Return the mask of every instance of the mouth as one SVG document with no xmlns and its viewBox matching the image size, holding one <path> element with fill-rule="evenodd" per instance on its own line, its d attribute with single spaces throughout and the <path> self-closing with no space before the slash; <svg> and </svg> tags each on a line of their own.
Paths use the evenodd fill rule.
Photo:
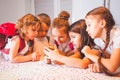
<svg viewBox="0 0 120 80">
<path fill-rule="evenodd" d="M 74 47 L 77 47 L 75 46 L 77 45 L 73 44 Z"/>
<path fill-rule="evenodd" d="M 90 33 L 87 34 L 90 36 Z"/>
</svg>

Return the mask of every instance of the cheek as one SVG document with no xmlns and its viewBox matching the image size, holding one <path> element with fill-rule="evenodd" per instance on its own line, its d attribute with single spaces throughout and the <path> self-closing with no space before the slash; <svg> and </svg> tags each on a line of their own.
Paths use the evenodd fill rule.
<svg viewBox="0 0 120 80">
<path fill-rule="evenodd" d="M 81 40 L 79 38 L 76 42 L 77 48 L 80 48 L 81 44 Z"/>
<path fill-rule="evenodd" d="M 70 38 L 70 41 L 73 42 L 74 42 L 74 40 L 71 36 Z"/>
<path fill-rule="evenodd" d="M 67 40 L 64 38 L 60 38 L 59 41 L 63 43 Z"/>
<path fill-rule="evenodd" d="M 37 36 L 40 37 L 42 36 L 42 33 L 40 31 Z"/>
</svg>

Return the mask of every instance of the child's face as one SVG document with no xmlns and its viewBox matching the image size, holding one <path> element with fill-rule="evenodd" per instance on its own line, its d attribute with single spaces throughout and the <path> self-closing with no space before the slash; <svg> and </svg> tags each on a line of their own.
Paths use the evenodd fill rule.
<svg viewBox="0 0 120 80">
<path fill-rule="evenodd" d="M 102 32 L 102 28 L 100 18 L 99 20 L 98 16 L 94 16 L 90 15 L 92 16 L 87 16 L 86 20 L 85 18 L 86 22 L 87 28 L 86 30 L 91 37 L 94 38 L 100 37 Z"/>
<path fill-rule="evenodd" d="M 52 28 L 52 35 L 54 40 L 55 40 L 60 44 L 66 42 L 68 39 L 68 34 L 64 32 L 63 28 L 57 29 L 59 28 Z"/>
<path fill-rule="evenodd" d="M 69 31 L 69 34 L 72 44 L 73 42 L 74 48 L 80 48 L 81 42 L 81 35 L 78 33 L 73 32 Z"/>
<path fill-rule="evenodd" d="M 48 30 L 49 30 L 49 26 L 48 26 L 44 23 L 42 23 L 41 26 L 40 30 L 38 34 L 39 39 L 40 38 L 45 38 L 43 37 L 47 36 Z"/>
<path fill-rule="evenodd" d="M 38 34 L 39 28 L 35 28 L 37 29 L 33 28 L 33 26 L 29 26 L 26 31 L 27 31 L 26 36 L 27 39 L 29 40 L 33 40 Z"/>
</svg>

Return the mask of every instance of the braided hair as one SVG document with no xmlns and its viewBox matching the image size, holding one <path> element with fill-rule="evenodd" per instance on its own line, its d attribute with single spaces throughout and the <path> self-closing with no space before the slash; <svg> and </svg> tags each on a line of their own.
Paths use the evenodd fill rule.
<svg viewBox="0 0 120 80">
<path fill-rule="evenodd" d="M 90 15 L 94 16 L 98 16 L 101 18 L 99 19 L 104 19 L 106 22 L 106 26 L 105 24 L 106 28 L 105 26 L 106 32 L 106 37 L 105 46 L 102 50 L 98 45 L 100 51 L 102 55 L 102 57 L 107 57 L 105 55 L 105 51 L 109 44 L 110 40 L 110 32 L 113 27 L 115 24 L 115 22 L 111 13 L 112 12 L 108 11 L 110 10 L 104 7 L 99 7 L 97 8 L 96 8 L 87 13 L 86 17 Z M 98 64 L 100 68 L 101 71 L 110 76 L 120 76 L 120 72 L 116 73 L 113 73 L 108 70 L 107 69 L 101 62 L 101 55 L 98 60 Z"/>
</svg>

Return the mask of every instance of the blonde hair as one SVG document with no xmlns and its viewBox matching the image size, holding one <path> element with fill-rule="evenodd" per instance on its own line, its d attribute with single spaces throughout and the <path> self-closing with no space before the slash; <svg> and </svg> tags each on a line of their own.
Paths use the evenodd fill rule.
<svg viewBox="0 0 120 80">
<path fill-rule="evenodd" d="M 57 18 L 54 19 L 52 24 L 52 28 L 59 28 L 57 29 L 63 28 L 65 33 L 68 33 L 69 29 L 69 25 L 70 27 L 68 20 L 65 20 L 67 19 L 57 17 Z"/>
<path fill-rule="evenodd" d="M 104 19 L 106 22 L 106 28 L 105 26 L 106 32 L 106 45 L 103 50 L 107 50 L 106 49 L 108 46 L 110 39 L 110 32 L 113 27 L 115 24 L 115 22 L 111 13 L 110 10 L 104 7 L 100 7 L 96 8 L 87 13 L 86 17 L 91 15 L 94 16 L 99 16 L 100 19 Z"/>
<path fill-rule="evenodd" d="M 18 19 L 17 23 L 16 24 L 16 28 L 17 28 L 19 33 L 22 38 L 24 38 L 26 34 L 28 27 L 31 26 L 34 28 L 32 29 L 40 28 L 41 24 L 40 20 L 38 20 L 38 18 L 33 15 L 29 13 L 29 14 L 24 15 L 22 18 Z"/>
</svg>

